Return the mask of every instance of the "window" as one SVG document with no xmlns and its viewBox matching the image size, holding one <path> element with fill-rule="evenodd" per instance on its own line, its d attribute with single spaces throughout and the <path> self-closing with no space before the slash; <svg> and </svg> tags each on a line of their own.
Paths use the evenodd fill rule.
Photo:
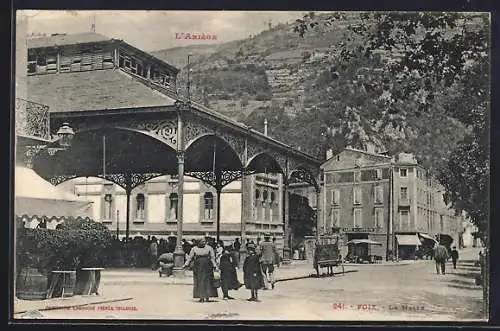
<svg viewBox="0 0 500 331">
<path fill-rule="evenodd" d="M 403 200 L 408 200 L 408 191 L 407 187 L 401 187 L 400 190 L 400 199 Z"/>
<path fill-rule="evenodd" d="M 376 169 L 376 178 L 377 180 L 381 180 L 382 178 L 382 169 Z"/>
<path fill-rule="evenodd" d="M 361 171 L 355 171 L 354 174 L 354 181 L 356 182 L 360 182 L 361 180 Z"/>
<path fill-rule="evenodd" d="M 440 215 L 440 232 L 444 232 L 444 219 L 443 215 Z"/>
<path fill-rule="evenodd" d="M 274 203 L 275 199 L 275 193 L 273 190 L 270 195 L 270 199 L 271 203 Z"/>
<path fill-rule="evenodd" d="M 382 186 L 376 186 L 374 189 L 374 199 L 375 203 L 383 203 L 383 190 Z"/>
<path fill-rule="evenodd" d="M 358 187 L 354 187 L 353 190 L 353 203 L 356 204 L 361 204 L 361 189 Z"/>
<path fill-rule="evenodd" d="M 206 192 L 204 195 L 204 219 L 209 220 L 209 219 L 213 219 L 213 212 L 214 208 L 213 201 L 213 194 L 210 192 Z"/>
<path fill-rule="evenodd" d="M 175 221 L 178 217 L 178 194 L 176 193 L 171 193 L 169 197 L 170 203 L 170 219 L 175 219 Z"/>
<path fill-rule="evenodd" d="M 361 209 L 354 209 L 354 227 L 359 228 L 357 227 L 362 227 Z"/>
<path fill-rule="evenodd" d="M 255 200 L 259 200 L 260 198 L 260 192 L 257 188 L 255 191 Z"/>
<path fill-rule="evenodd" d="M 340 215 L 340 211 L 337 209 L 333 209 L 331 213 L 331 224 L 330 228 L 335 227 L 339 227 L 340 225 L 340 219 L 339 221 Z"/>
<path fill-rule="evenodd" d="M 331 196 L 331 203 L 335 205 L 339 205 L 340 201 L 340 191 L 338 190 L 333 190 L 330 192 Z"/>
<path fill-rule="evenodd" d="M 144 219 L 145 201 L 145 199 L 144 194 L 140 193 L 136 195 L 136 219 L 140 219 L 140 220 Z"/>
<path fill-rule="evenodd" d="M 37 65 L 39 66 L 43 66 L 47 65 L 47 62 L 46 55 L 40 54 L 37 57 Z"/>
<path fill-rule="evenodd" d="M 376 208 L 375 210 L 375 214 L 374 225 L 376 228 L 380 228 L 382 227 L 384 223 L 383 216 L 383 209 L 381 208 Z"/>
<path fill-rule="evenodd" d="M 113 202 L 112 195 L 110 194 L 106 194 L 104 198 L 105 203 L 104 218 L 104 219 L 109 220 L 113 219 L 112 218 L 112 200 Z"/>
<path fill-rule="evenodd" d="M 409 227 L 409 213 L 407 210 L 403 210 L 401 211 L 400 212 L 400 222 L 402 229 Z"/>
<path fill-rule="evenodd" d="M 407 177 L 407 169 L 405 168 L 400 168 L 400 177 Z"/>
</svg>

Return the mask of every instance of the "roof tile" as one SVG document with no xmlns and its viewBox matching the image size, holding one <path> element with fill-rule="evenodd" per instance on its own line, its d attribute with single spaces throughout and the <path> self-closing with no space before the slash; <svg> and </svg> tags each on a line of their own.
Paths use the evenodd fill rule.
<svg viewBox="0 0 500 331">
<path fill-rule="evenodd" d="M 151 88 L 120 70 L 110 69 L 106 70 L 100 70 L 28 76 L 28 98 L 33 101 L 50 106 L 50 112 L 114 109 L 138 107 L 156 107 L 173 105 L 175 100 Z"/>
<path fill-rule="evenodd" d="M 71 34 L 61 34 L 44 37 L 34 38 L 28 38 L 28 48 L 40 48 L 54 46 L 69 45 L 87 43 L 98 42 L 102 41 L 113 40 L 112 39 L 103 35 L 92 32 L 85 32 L 87 33 Z"/>
</svg>

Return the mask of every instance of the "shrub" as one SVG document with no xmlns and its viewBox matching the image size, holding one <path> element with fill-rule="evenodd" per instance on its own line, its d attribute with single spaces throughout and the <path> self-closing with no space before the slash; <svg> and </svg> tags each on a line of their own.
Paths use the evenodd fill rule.
<svg viewBox="0 0 500 331">
<path fill-rule="evenodd" d="M 46 274 L 53 270 L 72 270 L 84 267 L 93 267 L 103 265 L 105 261 L 112 242 L 112 236 L 110 231 L 103 225 L 94 221 L 76 220 L 69 220 L 60 228 L 55 230 L 47 229 L 20 229 L 17 244 L 17 261 L 19 270 L 25 267 L 33 267 Z"/>
</svg>

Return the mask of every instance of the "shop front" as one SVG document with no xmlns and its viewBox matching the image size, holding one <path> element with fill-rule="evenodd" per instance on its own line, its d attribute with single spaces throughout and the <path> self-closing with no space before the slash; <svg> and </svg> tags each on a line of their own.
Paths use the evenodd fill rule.
<svg viewBox="0 0 500 331">
<path fill-rule="evenodd" d="M 422 247 L 422 243 L 416 232 L 411 232 L 409 233 L 396 233 L 397 257 L 398 260 L 409 260 L 414 259 L 418 256 L 420 248 Z"/>
<path fill-rule="evenodd" d="M 344 234 L 345 241 L 344 245 L 347 246 L 347 253 L 344 257 L 346 260 L 360 262 L 366 261 L 370 262 L 382 260 L 386 258 L 387 244 L 386 234 L 381 231 L 383 229 L 373 228 L 342 228 L 340 232 Z M 353 242 L 353 241 L 358 243 L 346 245 L 349 242 Z"/>
</svg>

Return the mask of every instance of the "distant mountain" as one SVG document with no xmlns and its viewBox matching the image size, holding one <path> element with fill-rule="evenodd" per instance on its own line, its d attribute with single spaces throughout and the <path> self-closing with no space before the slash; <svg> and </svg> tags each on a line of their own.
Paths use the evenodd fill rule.
<svg viewBox="0 0 500 331">
<path fill-rule="evenodd" d="M 329 87 L 322 81 L 337 70 L 331 66 L 338 57 L 338 46 L 347 36 L 347 24 L 356 22 L 355 18 L 349 22 L 342 22 L 327 30 L 319 27 L 312 28 L 303 39 L 293 29 L 296 23 L 280 24 L 249 38 L 216 45 L 196 45 L 166 49 L 151 53 L 157 57 L 181 69 L 177 79 L 178 93 L 185 96 L 187 77 L 187 54 L 191 53 L 191 98 L 217 111 L 259 129 L 263 128 L 263 118 L 269 119 L 269 130 L 274 137 L 296 146 L 301 146 L 303 150 L 313 154 L 312 149 L 318 147 L 317 141 L 309 137 L 315 134 L 309 126 L 305 124 L 295 128 L 293 118 L 308 111 L 310 115 L 308 120 L 315 121 L 317 116 L 309 111 L 324 102 L 324 95 L 321 91 Z M 410 139 L 396 130 L 385 132 L 382 141 L 392 151 L 414 152 L 418 156 L 434 154 L 433 159 L 425 160 L 426 166 L 432 166 L 439 155 L 453 149 L 455 143 L 463 137 L 464 128 L 456 123 L 443 123 L 443 119 L 434 122 L 432 118 L 427 120 L 427 125 L 421 126 L 422 118 L 412 120 L 408 127 L 414 128 L 417 136 Z M 376 115 L 372 114 L 368 108 L 360 109 L 369 121 L 376 121 Z M 450 129 L 446 132 L 435 127 L 437 123 Z M 445 142 L 440 148 L 432 143 L 437 140 Z M 348 95 L 339 94 L 337 98 L 346 99 Z M 353 76 L 358 68 L 351 68 L 350 72 Z M 354 77 L 341 77 L 348 81 Z M 362 98 L 361 94 L 356 98 Z"/>
</svg>

